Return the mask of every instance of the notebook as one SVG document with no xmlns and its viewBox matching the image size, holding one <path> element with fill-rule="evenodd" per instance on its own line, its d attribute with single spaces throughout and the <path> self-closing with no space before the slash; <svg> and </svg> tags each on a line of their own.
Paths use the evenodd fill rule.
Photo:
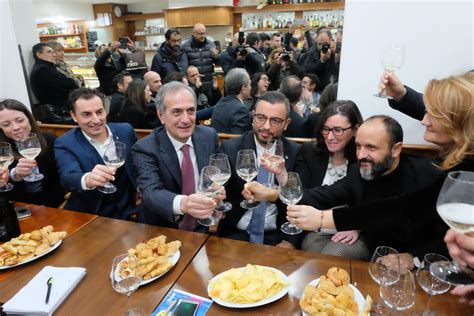
<svg viewBox="0 0 474 316">
<path fill-rule="evenodd" d="M 3 306 L 4 311 L 8 314 L 50 315 L 55 311 L 64 300 L 72 291 L 86 274 L 86 269 L 81 267 L 60 267 L 46 266 L 25 286 L 12 298 L 7 302 Z M 48 304 L 45 303 L 47 292 L 47 282 L 50 277 L 54 278 L 51 288 L 50 296 Z"/>
</svg>

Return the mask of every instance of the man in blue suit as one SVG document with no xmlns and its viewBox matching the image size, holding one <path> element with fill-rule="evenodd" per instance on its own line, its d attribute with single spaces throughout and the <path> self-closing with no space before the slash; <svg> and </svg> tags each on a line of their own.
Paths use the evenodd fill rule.
<svg viewBox="0 0 474 316">
<path fill-rule="evenodd" d="M 217 151 L 218 136 L 214 129 L 204 126 L 196 126 L 196 96 L 191 88 L 179 82 L 171 82 L 162 86 L 156 98 L 157 112 L 163 126 L 156 129 L 149 135 L 138 141 L 132 148 L 132 155 L 133 163 L 137 176 L 137 185 L 142 195 L 143 207 L 143 219 L 146 223 L 195 231 L 206 231 L 204 227 L 197 224 L 196 219 L 209 217 L 217 203 L 209 198 L 195 193 L 198 182 L 200 170 L 208 164 L 209 157 Z"/>
<path fill-rule="evenodd" d="M 106 112 L 101 98 L 97 91 L 86 88 L 79 88 L 71 93 L 70 97 L 72 106 L 71 116 L 79 126 L 71 130 L 55 141 L 55 155 L 57 162 L 62 186 L 67 191 L 71 191 L 71 195 L 65 207 L 67 209 L 121 219 L 125 219 L 133 214 L 135 206 L 136 190 L 132 171 L 131 152 L 132 145 L 136 142 L 137 138 L 132 126 L 127 123 L 114 123 L 106 124 Z M 114 141 L 119 141 L 126 144 L 126 156 L 124 166 L 116 170 L 106 166 L 102 158 L 107 146 L 111 145 Z M 110 194 L 100 193 L 96 188 L 104 186 L 110 180 L 117 188 L 117 192 Z"/>
</svg>

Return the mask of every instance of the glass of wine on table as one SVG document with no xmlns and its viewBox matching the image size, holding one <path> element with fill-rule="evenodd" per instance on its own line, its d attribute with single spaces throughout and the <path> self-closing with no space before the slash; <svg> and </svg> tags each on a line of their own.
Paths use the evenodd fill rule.
<svg viewBox="0 0 474 316">
<path fill-rule="evenodd" d="M 23 157 L 30 160 L 34 160 L 41 152 L 41 145 L 38 137 L 36 133 L 30 133 L 28 136 L 23 138 L 17 142 L 18 151 Z M 29 182 L 35 182 L 43 179 L 44 175 L 40 173 L 38 167 L 32 168 L 32 174 L 28 176 L 23 178 L 24 181 Z"/>
</svg>

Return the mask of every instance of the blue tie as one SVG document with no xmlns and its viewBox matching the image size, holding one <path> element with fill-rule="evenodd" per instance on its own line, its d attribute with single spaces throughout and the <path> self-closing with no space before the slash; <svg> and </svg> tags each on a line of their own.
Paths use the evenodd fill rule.
<svg viewBox="0 0 474 316">
<path fill-rule="evenodd" d="M 249 241 L 255 243 L 263 243 L 264 239 L 264 234 L 265 214 L 267 206 L 267 202 L 261 202 L 257 207 L 252 210 L 252 216 L 249 224 L 246 230 L 250 237 Z M 269 181 L 269 172 L 264 168 L 260 165 L 258 172 L 257 178 L 257 182 L 264 184 L 267 184 Z"/>
</svg>

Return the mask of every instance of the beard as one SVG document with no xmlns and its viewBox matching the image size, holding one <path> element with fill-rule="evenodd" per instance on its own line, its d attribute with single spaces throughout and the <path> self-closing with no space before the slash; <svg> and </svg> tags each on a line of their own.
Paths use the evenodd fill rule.
<svg viewBox="0 0 474 316">
<path fill-rule="evenodd" d="M 360 166 L 360 163 L 364 162 L 372 164 L 372 168 L 369 169 L 359 168 L 361 177 L 365 180 L 369 181 L 381 176 L 384 173 L 391 167 L 393 160 L 391 156 L 387 154 L 381 162 L 375 162 L 374 160 L 365 158 L 358 161 Z"/>
</svg>

